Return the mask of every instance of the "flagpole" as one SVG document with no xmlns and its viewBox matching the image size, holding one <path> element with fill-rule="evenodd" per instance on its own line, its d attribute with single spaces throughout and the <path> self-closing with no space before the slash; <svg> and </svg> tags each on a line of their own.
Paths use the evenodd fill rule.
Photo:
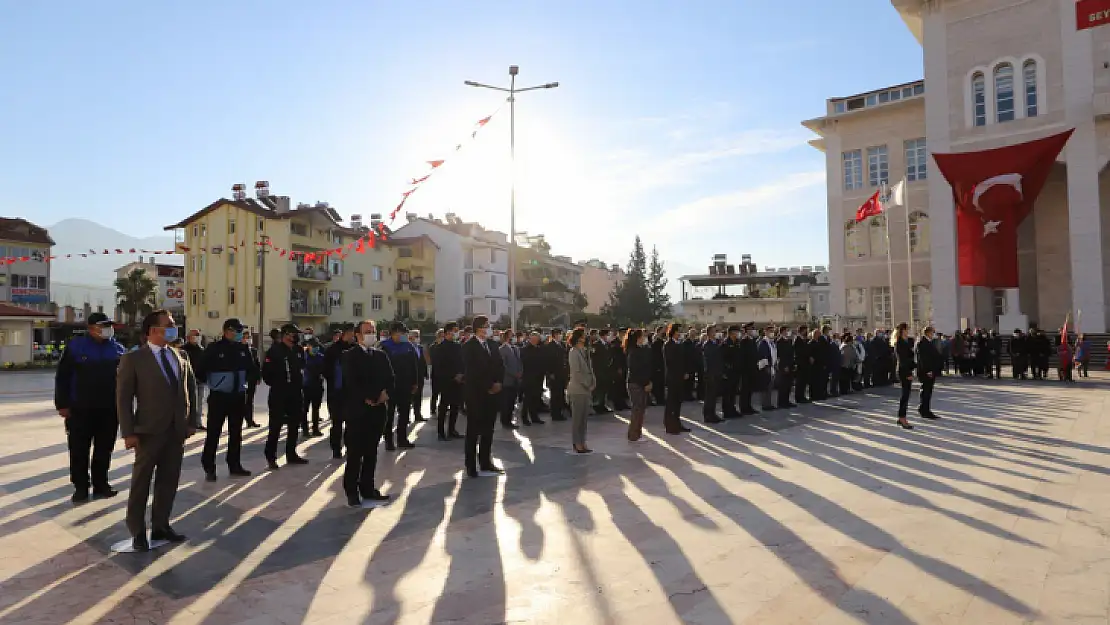
<svg viewBox="0 0 1110 625">
<path fill-rule="evenodd" d="M 909 314 L 909 320 L 910 328 L 916 331 L 913 306 L 913 295 L 912 260 L 912 246 L 910 230 L 910 209 L 908 199 L 907 179 L 904 175 L 901 185 L 901 199 L 905 208 L 906 220 L 907 263 Z"/>
<path fill-rule="evenodd" d="M 888 183 L 884 181 L 880 186 L 880 199 L 882 203 L 882 215 L 884 219 L 885 232 L 885 236 L 887 247 L 887 257 L 890 303 L 890 309 L 891 325 L 895 327 L 894 300 L 892 253 L 890 241 L 889 216 L 886 206 L 890 199 L 890 192 Z M 893 327 L 888 329 L 893 331 Z"/>
</svg>

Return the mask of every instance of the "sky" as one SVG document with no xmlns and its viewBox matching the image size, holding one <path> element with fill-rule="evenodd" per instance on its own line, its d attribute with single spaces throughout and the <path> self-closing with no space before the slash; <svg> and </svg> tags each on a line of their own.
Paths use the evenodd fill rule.
<svg viewBox="0 0 1110 625">
<path fill-rule="evenodd" d="M 230 192 L 231 184 L 268 180 L 273 192 L 301 202 L 327 201 L 344 216 L 391 211 L 410 179 L 426 172 L 428 159 L 449 158 L 405 210 L 439 217 L 448 212 L 508 233 L 511 167 L 508 108 L 501 93 L 464 86 L 464 79 L 507 86 L 509 64 L 520 66 L 519 87 L 558 81 L 559 88 L 519 94 L 516 109 L 516 230 L 545 235 L 555 254 L 624 264 L 636 235 L 660 251 L 676 294 L 678 275 L 704 272 L 714 253 L 750 254 L 761 267 L 828 263 L 824 155 L 805 142 L 813 137 L 799 122 L 824 114 L 825 100 L 922 78 L 922 51 L 887 0 L 772 2 L 768 0 L 585 0 L 464 3 L 444 0 L 403 3 L 368 0 L 194 0 L 183 4 L 124 0 L 97 3 L 0 1 L 0 215 L 25 217 L 45 226 L 70 217 L 87 218 L 134 236 L 148 236 Z M 487 127 L 458 154 L 453 150 L 478 118 L 497 112 Z"/>
</svg>

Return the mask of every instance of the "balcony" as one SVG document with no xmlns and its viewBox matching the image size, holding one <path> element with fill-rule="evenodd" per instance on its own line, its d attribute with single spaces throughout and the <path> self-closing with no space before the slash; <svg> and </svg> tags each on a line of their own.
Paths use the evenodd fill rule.
<svg viewBox="0 0 1110 625">
<path fill-rule="evenodd" d="M 325 317 L 331 314 L 332 307 L 329 303 L 320 302 L 292 301 L 290 304 L 290 313 L 296 316 L 315 317 Z"/>
<path fill-rule="evenodd" d="M 331 280 L 331 274 L 325 267 L 313 265 L 298 265 L 295 266 L 293 280 L 316 282 L 325 282 Z"/>
</svg>

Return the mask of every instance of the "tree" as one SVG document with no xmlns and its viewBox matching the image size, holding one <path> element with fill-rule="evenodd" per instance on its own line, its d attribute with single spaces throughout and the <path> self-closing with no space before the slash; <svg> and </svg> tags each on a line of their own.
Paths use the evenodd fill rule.
<svg viewBox="0 0 1110 625">
<path fill-rule="evenodd" d="M 668 282 L 666 278 L 664 264 L 660 259 L 657 249 L 653 247 L 647 281 L 647 289 L 653 315 L 653 319 L 661 319 L 668 318 L 673 314 L 669 295 L 665 290 Z"/>
<path fill-rule="evenodd" d="M 602 313 L 617 323 L 626 323 L 638 325 L 646 324 L 655 319 L 647 285 L 647 260 L 640 237 L 637 234 L 629 261 L 624 280 L 616 286 L 611 294 L 609 303 L 603 308 Z"/>
<path fill-rule="evenodd" d="M 114 284 L 117 291 L 116 297 L 119 308 L 127 317 L 129 324 L 134 326 L 140 316 L 144 316 L 153 311 L 158 287 L 157 281 L 147 275 L 146 270 L 137 267 L 125 276 L 117 279 Z"/>
</svg>

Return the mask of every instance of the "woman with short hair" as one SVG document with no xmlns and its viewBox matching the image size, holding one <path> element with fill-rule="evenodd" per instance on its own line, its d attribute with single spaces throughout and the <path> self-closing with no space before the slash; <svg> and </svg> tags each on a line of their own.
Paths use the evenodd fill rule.
<svg viewBox="0 0 1110 625">
<path fill-rule="evenodd" d="M 593 453 L 586 445 L 586 420 L 591 407 L 591 399 L 596 386 L 596 379 L 586 346 L 586 334 L 584 329 L 578 328 L 573 331 L 568 342 L 571 348 L 568 355 L 570 376 L 566 392 L 571 411 L 573 449 L 580 454 Z"/>
<path fill-rule="evenodd" d="M 632 329 L 627 333 L 624 343 L 624 348 L 627 359 L 627 367 L 626 382 L 631 405 L 631 416 L 628 432 L 628 440 L 634 442 L 641 439 L 644 416 L 649 400 L 649 395 L 652 389 L 652 355 L 645 329 Z"/>
</svg>

